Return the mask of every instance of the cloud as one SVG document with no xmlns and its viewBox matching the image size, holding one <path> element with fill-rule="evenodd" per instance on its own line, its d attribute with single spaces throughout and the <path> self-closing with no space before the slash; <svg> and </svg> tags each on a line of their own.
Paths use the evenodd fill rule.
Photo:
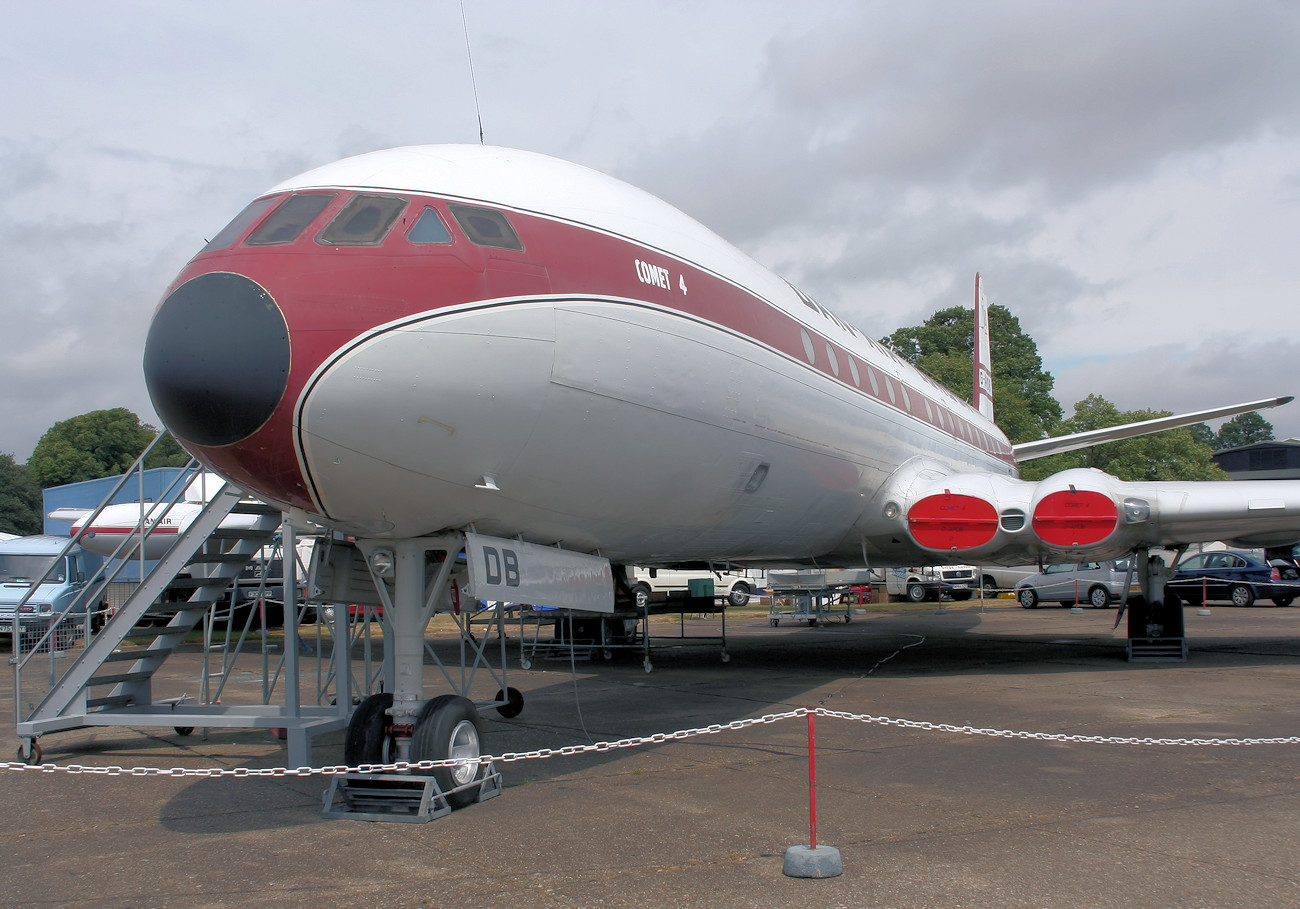
<svg viewBox="0 0 1300 909">
<path fill-rule="evenodd" d="M 973 272 L 984 272 L 991 297 L 1015 312 L 1050 364 L 1084 354 L 1117 355 L 1157 398 L 1160 370 L 1136 365 L 1182 349 L 1200 349 L 1207 332 L 1247 353 L 1257 375 L 1223 367 L 1222 390 L 1243 389 L 1284 368 L 1279 347 L 1258 338 L 1291 315 L 1300 274 L 1292 248 L 1300 227 L 1300 10 L 1287 3 L 894 4 L 762 2 L 667 2 L 644 8 L 615 4 L 498 2 L 466 6 L 487 141 L 562 155 L 636 183 L 676 204 L 876 337 L 970 298 Z M 25 38 L 0 57 L 0 77 L 26 88 L 11 94 L 0 134 L 0 300 L 9 342 L 0 358 L 0 448 L 23 457 L 52 422 L 101 406 L 131 406 L 150 419 L 138 361 L 148 314 L 179 267 L 257 192 L 309 167 L 379 146 L 479 139 L 458 7 L 382 4 L 358 18 L 354 4 L 321 0 L 305 18 L 298 5 L 231 1 L 215 16 L 209 6 L 124 2 L 17 6 L 6 23 Z"/>
<path fill-rule="evenodd" d="M 1253 342 L 1206 340 L 1192 350 L 1179 346 L 1157 346 L 1137 354 L 1087 357 L 1085 351 L 1070 364 L 1059 367 L 1048 361 L 1045 366 L 1056 378 L 1055 392 L 1068 416 L 1076 403 L 1091 394 L 1100 394 L 1122 410 L 1153 409 L 1182 413 L 1283 395 L 1300 395 L 1293 364 L 1300 358 L 1300 341 L 1284 337 L 1261 337 Z M 1300 438 L 1300 403 L 1293 403 L 1259 413 L 1274 426 L 1277 438 Z"/>
</svg>

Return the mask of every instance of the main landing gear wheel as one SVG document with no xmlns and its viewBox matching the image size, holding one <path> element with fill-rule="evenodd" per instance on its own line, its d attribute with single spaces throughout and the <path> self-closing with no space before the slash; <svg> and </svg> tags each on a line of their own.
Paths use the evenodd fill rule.
<svg viewBox="0 0 1300 909">
<path fill-rule="evenodd" d="M 651 590 L 649 586 L 642 583 L 633 587 L 633 593 L 635 608 L 639 611 L 644 612 L 651 598 Z"/>
<path fill-rule="evenodd" d="M 394 702 L 392 692 L 381 692 L 366 697 L 355 709 L 349 722 L 344 745 L 344 759 L 347 766 L 354 767 L 364 764 L 383 764 L 392 762 L 394 755 L 392 736 L 384 732 L 391 722 L 388 712 Z"/>
<path fill-rule="evenodd" d="M 509 686 L 503 690 L 499 690 L 495 700 L 507 702 L 495 708 L 503 718 L 514 718 L 522 712 L 524 701 L 523 695 L 517 690 Z"/>
<path fill-rule="evenodd" d="M 458 695 L 442 695 L 426 702 L 416 719 L 411 750 L 411 762 L 452 759 L 463 762 L 455 765 L 432 768 L 432 774 L 445 795 L 448 805 L 454 810 L 477 801 L 479 790 L 472 787 L 456 793 L 451 790 L 474 783 L 485 775 L 486 765 L 477 761 L 481 753 L 477 711 L 472 702 Z"/>
</svg>

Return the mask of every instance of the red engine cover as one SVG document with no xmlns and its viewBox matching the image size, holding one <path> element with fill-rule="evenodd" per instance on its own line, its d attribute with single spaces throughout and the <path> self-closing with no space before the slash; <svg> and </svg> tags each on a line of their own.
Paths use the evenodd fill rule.
<svg viewBox="0 0 1300 909">
<path fill-rule="evenodd" d="M 998 515 L 993 505 L 981 498 L 946 492 L 929 496 L 915 503 L 908 512 L 908 522 L 910 533 L 919 545 L 934 550 L 959 550 L 975 548 L 988 542 L 994 537 L 998 527 Z"/>
<path fill-rule="evenodd" d="M 1112 533 L 1116 526 L 1118 518 L 1117 506 L 1109 496 L 1095 491 L 1070 489 L 1052 493 L 1044 497 L 1035 508 L 1032 523 L 1034 531 L 1043 541 L 1056 546 L 1088 545 L 1102 541 Z"/>
</svg>

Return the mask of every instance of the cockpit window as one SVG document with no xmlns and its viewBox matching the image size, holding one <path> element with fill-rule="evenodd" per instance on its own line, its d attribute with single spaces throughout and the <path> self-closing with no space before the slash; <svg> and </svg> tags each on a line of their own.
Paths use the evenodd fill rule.
<svg viewBox="0 0 1300 909">
<path fill-rule="evenodd" d="M 395 220 L 407 204 L 407 200 L 399 197 L 364 194 L 358 194 L 340 211 L 318 236 L 317 241 L 328 244 L 375 244 L 381 241 Z"/>
<path fill-rule="evenodd" d="M 420 244 L 442 244 L 452 242 L 452 236 L 435 209 L 426 207 L 415 224 L 408 233 L 408 238 L 411 243 Z"/>
<path fill-rule="evenodd" d="M 214 237 L 204 246 L 204 251 L 218 250 L 227 247 L 266 211 L 277 199 L 273 197 L 255 200 L 242 211 Z"/>
<path fill-rule="evenodd" d="M 469 239 L 476 244 L 482 246 L 522 251 L 524 247 L 518 236 L 503 213 L 497 210 L 461 205 L 450 205 L 449 209 Z"/>
<path fill-rule="evenodd" d="M 285 200 L 247 240 L 247 246 L 286 244 L 293 242 L 330 203 L 335 197 L 336 193 L 295 193 Z"/>
</svg>

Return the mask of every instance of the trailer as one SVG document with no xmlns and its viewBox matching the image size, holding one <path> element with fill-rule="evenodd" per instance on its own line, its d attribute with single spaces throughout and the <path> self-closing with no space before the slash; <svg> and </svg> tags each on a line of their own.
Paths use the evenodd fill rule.
<svg viewBox="0 0 1300 909">
<path fill-rule="evenodd" d="M 855 591 L 874 589 L 879 580 L 870 569 L 839 570 L 768 571 L 767 579 L 771 602 L 768 619 L 771 626 L 776 627 L 783 621 L 792 622 L 801 621 L 813 626 L 830 621 L 851 622 L 853 605 L 862 598 Z"/>
</svg>

